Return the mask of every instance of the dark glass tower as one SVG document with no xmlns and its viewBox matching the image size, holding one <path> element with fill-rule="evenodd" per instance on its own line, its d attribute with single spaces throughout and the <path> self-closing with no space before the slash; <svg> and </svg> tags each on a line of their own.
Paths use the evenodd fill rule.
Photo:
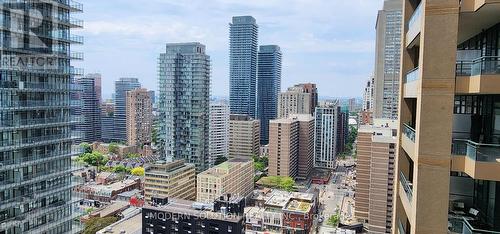
<svg viewBox="0 0 500 234">
<path fill-rule="evenodd" d="M 258 58 L 258 80 L 257 111 L 258 119 L 260 119 L 261 125 L 261 144 L 264 145 L 268 144 L 269 126 L 269 120 L 276 119 L 277 115 L 278 96 L 281 88 L 281 74 L 282 66 L 281 62 L 282 56 L 279 45 L 263 45 L 259 47 Z"/>
<path fill-rule="evenodd" d="M 230 108 L 231 114 L 247 114 L 256 119 L 256 86 L 258 37 L 258 27 L 255 19 L 251 16 L 234 16 L 230 25 Z"/>
</svg>

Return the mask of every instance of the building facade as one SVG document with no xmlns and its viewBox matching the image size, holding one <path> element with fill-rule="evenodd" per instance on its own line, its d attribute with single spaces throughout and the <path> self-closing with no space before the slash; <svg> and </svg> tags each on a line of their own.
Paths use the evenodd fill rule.
<svg viewBox="0 0 500 234">
<path fill-rule="evenodd" d="M 252 118 L 256 118 L 256 108 L 257 68 L 258 38 L 258 26 L 255 19 L 251 16 L 236 16 L 232 18 L 232 23 L 229 24 L 229 36 L 230 46 L 229 50 L 230 56 L 229 55 L 230 63 L 229 65 L 230 89 L 229 93 L 231 114 L 245 114 L 251 116 Z"/>
<path fill-rule="evenodd" d="M 312 171 L 314 164 L 314 144 L 315 134 L 314 136 L 315 128 L 315 120 L 313 116 L 305 114 L 298 114 L 296 115 L 290 115 L 291 118 L 297 119 L 299 126 L 298 138 L 299 138 L 298 163 L 298 168 L 297 179 L 304 180 L 308 179 Z"/>
<path fill-rule="evenodd" d="M 153 115 L 153 109 L 152 102 L 150 94 L 148 90 L 143 88 L 139 88 L 127 92 L 126 97 L 126 112 L 127 134 L 127 144 L 141 147 L 145 145 L 151 145 L 152 141 Z"/>
<path fill-rule="evenodd" d="M 363 98 L 362 111 L 368 111 L 372 112 L 373 110 L 373 98 L 374 86 L 373 88 L 374 82 L 374 76 L 370 76 L 369 80 L 366 83 L 365 90 L 364 88 Z"/>
<path fill-rule="evenodd" d="M 295 85 L 297 86 L 289 87 L 286 91 L 279 94 L 278 101 L 278 118 L 288 118 L 290 114 L 308 114 L 312 115 L 315 111 L 310 107 L 314 103 L 313 100 L 314 99 L 313 94 L 307 92 L 305 88 L 300 85 Z"/>
<path fill-rule="evenodd" d="M 315 116 L 315 149 L 314 147 L 315 154 L 314 161 L 315 167 L 328 168 L 333 169 L 335 166 L 335 161 L 337 153 L 338 122 L 338 118 L 340 109 L 337 102 L 325 102 L 316 107 Z"/>
<path fill-rule="evenodd" d="M 449 0 L 437 1 L 426 0 L 418 1 L 404 0 L 403 5 L 402 69 L 401 77 L 398 143 L 395 173 L 396 177 L 394 202 L 393 231 L 398 230 L 403 233 L 494 233 L 500 231 L 500 205 L 495 201 L 500 201 L 499 185 L 498 138 L 497 131 L 499 124 L 497 115 L 499 103 L 500 85 L 497 80 L 500 76 L 499 64 L 500 18 L 499 2 L 495 1 L 453 1 Z"/>
<path fill-rule="evenodd" d="M 127 92 L 137 88 L 142 87 L 137 78 L 121 78 L 115 82 L 115 95 L 114 99 L 115 107 L 113 118 L 114 116 L 114 141 L 125 142 L 127 141 L 127 136 L 126 111 L 127 105 L 126 100 L 127 96 Z"/>
<path fill-rule="evenodd" d="M 228 104 L 226 101 L 214 101 L 210 103 L 210 128 L 209 126 L 210 133 L 209 140 L 210 144 L 209 149 L 209 164 L 211 168 L 213 166 L 217 159 L 225 158 L 229 158 L 229 124 L 230 112 Z"/>
<path fill-rule="evenodd" d="M 376 25 L 376 40 L 374 86 L 373 92 L 374 98 L 373 110 L 375 118 L 386 118 L 397 119 L 398 109 L 399 86 L 400 60 L 402 13 L 402 1 L 398 0 L 385 0 L 383 7 L 378 13 Z"/>
<path fill-rule="evenodd" d="M 80 113 L 82 117 L 82 121 L 77 125 L 77 129 L 82 132 L 82 141 L 92 143 L 90 142 L 99 141 L 102 139 L 101 124 L 101 114 L 100 103 L 99 99 L 101 96 L 100 90 L 101 84 L 100 74 L 89 74 L 87 75 L 76 79 L 76 84 L 80 85 L 81 91 L 80 96 L 81 104 L 80 109 Z"/>
<path fill-rule="evenodd" d="M 260 121 L 252 118 L 247 115 L 236 115 L 230 114 L 229 133 L 229 158 L 251 158 L 255 155 L 259 155 L 260 147 Z"/>
<path fill-rule="evenodd" d="M 283 118 L 282 119 L 272 120 L 270 122 L 270 127 L 269 134 L 270 138 L 269 147 L 269 176 L 283 176 L 296 178 L 298 173 L 298 164 L 299 142 L 299 124 L 296 118 Z"/>
<path fill-rule="evenodd" d="M 205 52 L 205 45 L 195 42 L 193 43 L 168 43 L 166 46 L 166 52 L 161 54 L 159 58 L 159 128 L 160 152 L 167 160 L 178 159 L 182 159 L 189 163 L 195 164 L 197 171 L 202 171 L 209 167 L 209 110 L 210 106 L 209 102 L 210 94 L 210 58 Z"/>
<path fill-rule="evenodd" d="M 257 115 L 261 125 L 261 134 L 260 141 L 262 145 L 268 144 L 269 138 L 268 136 L 269 132 L 269 120 L 276 119 L 278 106 L 278 98 L 281 88 L 281 77 L 282 63 L 281 65 L 282 54 L 279 46 L 275 45 L 260 45 L 258 55 L 257 77 L 258 81 L 257 110 Z"/>
<path fill-rule="evenodd" d="M 374 125 L 361 125 L 358 133 L 357 142 L 356 187 L 356 201 L 355 214 L 356 218 L 364 224 L 364 228 L 370 233 L 391 233 L 392 225 L 392 213 L 393 201 L 394 179 L 395 156 L 397 137 L 397 124 L 394 120 L 386 119 L 374 119 Z"/>
<path fill-rule="evenodd" d="M 222 196 L 229 194 L 232 196 L 236 196 L 247 197 L 252 192 L 254 185 L 254 167 L 252 159 L 241 159 L 237 158 L 235 159 L 231 159 L 225 162 L 198 174 L 196 187 L 197 191 L 197 196 L 196 200 L 199 202 L 208 203 L 212 203 L 217 199 Z"/>
<path fill-rule="evenodd" d="M 172 162 L 161 161 L 148 165 L 145 171 L 144 194 L 147 202 L 150 202 L 152 197 L 159 196 L 166 196 L 170 198 L 175 198 L 189 200 L 196 200 L 196 177 L 194 164 L 189 164 L 185 163 L 181 160 L 177 160 Z"/>
<path fill-rule="evenodd" d="M 71 66 L 71 59 L 81 59 L 84 55 L 73 51 L 73 45 L 83 43 L 83 37 L 73 34 L 73 29 L 82 27 L 82 21 L 71 17 L 74 13 L 83 12 L 81 3 L 64 1 L 3 1 L 0 24 L 2 28 L 0 48 L 2 52 L 2 62 L 0 69 L 0 233 L 64 233 L 81 231 L 74 225 L 74 219 L 80 215 L 75 208 L 79 198 L 72 193 L 72 188 L 77 184 L 71 175 L 75 169 L 70 158 L 79 152 L 72 151 L 73 142 L 81 137 L 73 129 L 77 123 L 72 116 L 73 107 L 81 104 L 72 100 L 74 77 L 83 75 L 81 71 Z M 16 63 L 22 59 L 28 63 Z M 39 60 L 43 61 L 44 65 L 40 65 Z"/>
</svg>

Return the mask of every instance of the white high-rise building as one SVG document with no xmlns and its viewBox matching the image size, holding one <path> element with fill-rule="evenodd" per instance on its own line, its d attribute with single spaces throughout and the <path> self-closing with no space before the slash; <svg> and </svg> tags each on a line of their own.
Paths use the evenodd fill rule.
<svg viewBox="0 0 500 234">
<path fill-rule="evenodd" d="M 230 111 L 228 103 L 225 101 L 214 101 L 210 103 L 210 108 L 209 141 L 209 166 L 212 167 L 217 159 L 223 157 L 228 159 L 229 145 L 229 123 Z"/>
<path fill-rule="evenodd" d="M 338 119 L 340 108 L 337 102 L 324 102 L 319 105 L 316 109 L 315 114 L 315 152 L 314 165 L 315 167 L 328 168 L 333 169 L 335 165 L 335 160 L 337 152 L 337 143 Z"/>
<path fill-rule="evenodd" d="M 363 101 L 362 110 L 365 111 L 373 111 L 373 90 L 374 80 L 374 76 L 372 75 L 367 82 L 364 91 Z"/>
</svg>

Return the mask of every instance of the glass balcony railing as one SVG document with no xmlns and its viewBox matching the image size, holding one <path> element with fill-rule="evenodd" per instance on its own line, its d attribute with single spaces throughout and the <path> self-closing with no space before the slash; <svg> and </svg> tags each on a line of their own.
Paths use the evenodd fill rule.
<svg viewBox="0 0 500 234">
<path fill-rule="evenodd" d="M 73 105 L 73 100 L 16 100 L 18 101 L 13 100 L 11 101 L 0 102 L 0 107 L 5 108 L 12 108 L 16 109 L 25 108 L 35 108 L 40 107 L 38 108 L 53 107 L 68 107 L 72 105 Z"/>
<path fill-rule="evenodd" d="M 419 34 L 421 30 L 422 14 L 423 11 L 422 6 L 422 1 L 415 10 L 408 22 L 408 26 L 407 39 L 410 42 Z"/>
<path fill-rule="evenodd" d="M 70 57 L 71 59 L 76 60 L 83 60 L 84 58 L 84 54 L 81 52 L 71 52 Z"/>
<path fill-rule="evenodd" d="M 45 144 L 48 142 L 57 141 L 63 141 L 77 139 L 81 138 L 82 134 L 81 132 L 77 131 L 73 131 L 72 133 L 60 134 L 48 135 L 46 136 L 28 137 L 20 139 L 14 139 L 0 140 L 0 149 L 8 147 L 22 147 L 27 145 L 32 146 L 32 145 Z"/>
<path fill-rule="evenodd" d="M 413 191 L 412 187 L 413 187 L 412 183 L 408 181 L 403 172 L 400 172 L 400 182 L 405 192 L 407 197 L 410 202 L 412 201 Z"/>
<path fill-rule="evenodd" d="M 74 123 L 78 123 L 82 121 L 83 120 L 81 116 L 69 116 L 67 117 L 43 118 L 24 119 L 2 120 L 0 123 L 0 128 L 16 128 L 32 126 L 40 125 L 59 124 Z"/>
<path fill-rule="evenodd" d="M 40 162 L 47 161 L 55 160 L 61 158 L 73 156 L 78 155 L 82 153 L 82 151 L 73 151 L 70 150 L 66 151 L 58 151 L 52 152 L 48 154 L 40 154 L 32 156 L 24 157 L 15 157 L 10 159 L 2 160 L 0 162 L 0 170 L 6 170 L 10 169 L 14 167 L 20 167 L 38 163 Z"/>
<path fill-rule="evenodd" d="M 500 162 L 500 144 L 490 144 L 478 143 L 470 140 L 464 139 L 454 139 L 452 142 L 452 154 L 457 155 L 465 155 L 475 161 L 484 162 Z"/>
<path fill-rule="evenodd" d="M 463 217 L 463 225 L 462 234 L 500 234 L 500 231 L 492 231 L 490 225 L 485 224 L 481 221 Z"/>
<path fill-rule="evenodd" d="M 415 142 L 416 136 L 415 130 L 407 124 L 405 124 L 407 123 L 403 124 L 403 128 L 402 130 L 404 135 L 409 138 L 412 142 Z"/>
<path fill-rule="evenodd" d="M 406 232 L 403 226 L 403 225 L 399 219 L 398 221 L 398 226 L 399 234 L 406 234 Z"/>
<path fill-rule="evenodd" d="M 495 75 L 500 74 L 500 56 L 486 56 L 480 57 L 475 59 L 471 61 L 457 61 L 456 66 L 456 76 L 465 76 L 488 75 Z"/>
<path fill-rule="evenodd" d="M 415 68 L 411 70 L 406 74 L 405 79 L 405 83 L 408 83 L 419 79 L 420 72 L 418 67 L 416 68 Z"/>
</svg>

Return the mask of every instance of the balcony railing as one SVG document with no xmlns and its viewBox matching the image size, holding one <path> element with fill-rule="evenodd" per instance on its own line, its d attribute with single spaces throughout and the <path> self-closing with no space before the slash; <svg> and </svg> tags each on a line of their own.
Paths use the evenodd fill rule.
<svg viewBox="0 0 500 234">
<path fill-rule="evenodd" d="M 500 56 L 484 56 L 486 57 L 481 57 L 474 60 L 473 59 L 472 66 L 471 74 L 472 76 L 477 75 L 489 75 L 500 74 Z"/>
<path fill-rule="evenodd" d="M 19 119 L 1 120 L 0 125 L 0 129 L 3 128 L 15 128 L 28 127 L 40 125 L 59 124 L 63 124 L 78 123 L 82 121 L 83 120 L 81 116 L 68 116 L 66 117 L 44 118 L 23 119 Z"/>
<path fill-rule="evenodd" d="M 72 102 L 68 100 L 21 100 L 15 101 L 17 100 L 11 100 L 13 101 L 8 101 L 0 103 L 0 107 L 5 108 L 12 108 L 16 109 L 23 108 L 31 108 L 56 107 L 63 107 L 72 105 Z"/>
<path fill-rule="evenodd" d="M 403 128 L 402 130 L 404 135 L 409 138 L 412 142 L 415 142 L 416 136 L 415 130 L 407 124 L 405 124 L 407 123 L 403 124 Z"/>
<path fill-rule="evenodd" d="M 500 56 L 486 56 L 480 57 L 475 59 L 471 61 L 457 61 L 456 66 L 456 76 L 464 76 L 487 75 L 493 75 L 500 74 Z"/>
<path fill-rule="evenodd" d="M 487 229 L 489 225 L 487 225 L 483 223 L 478 220 L 471 220 L 473 219 L 463 217 L 463 229 L 462 233 L 465 234 L 500 234 L 500 231 L 487 230 Z"/>
<path fill-rule="evenodd" d="M 406 234 L 406 232 L 402 223 L 401 224 L 401 220 L 398 220 L 398 226 L 399 234 Z"/>
<path fill-rule="evenodd" d="M 67 133 L 51 135 L 44 136 L 30 137 L 18 139 L 14 139 L 0 140 L 0 149 L 5 148 L 14 148 L 27 146 L 31 146 L 41 144 L 45 144 L 49 142 L 56 141 L 64 141 L 69 140 L 80 139 L 82 135 L 82 133 L 78 131 L 74 131 L 71 133 Z"/>
<path fill-rule="evenodd" d="M 415 68 L 409 71 L 406 75 L 405 79 L 405 83 L 408 83 L 419 79 L 420 72 L 418 67 L 416 68 Z"/>
<path fill-rule="evenodd" d="M 465 155 L 475 161 L 484 162 L 500 162 L 500 144 L 490 144 L 478 143 L 470 140 L 464 139 L 453 139 L 452 146 L 452 154 L 457 155 Z"/>
<path fill-rule="evenodd" d="M 41 154 L 32 156 L 24 157 L 11 157 L 11 159 L 8 159 L 0 161 L 0 171 L 4 170 L 8 170 L 14 168 L 22 168 L 20 167 L 36 164 L 42 162 L 50 161 L 55 160 L 62 158 L 74 156 L 75 156 L 80 154 L 84 152 L 75 150 L 73 151 L 57 151 L 47 154 Z"/>
<path fill-rule="evenodd" d="M 415 10 L 408 22 L 407 42 L 411 42 L 420 32 L 421 31 L 422 13 L 422 1 Z"/>
<path fill-rule="evenodd" d="M 412 201 L 413 191 L 413 187 L 412 183 L 408 181 L 403 172 L 400 172 L 400 182 L 405 192 L 407 197 L 410 202 Z"/>
</svg>

